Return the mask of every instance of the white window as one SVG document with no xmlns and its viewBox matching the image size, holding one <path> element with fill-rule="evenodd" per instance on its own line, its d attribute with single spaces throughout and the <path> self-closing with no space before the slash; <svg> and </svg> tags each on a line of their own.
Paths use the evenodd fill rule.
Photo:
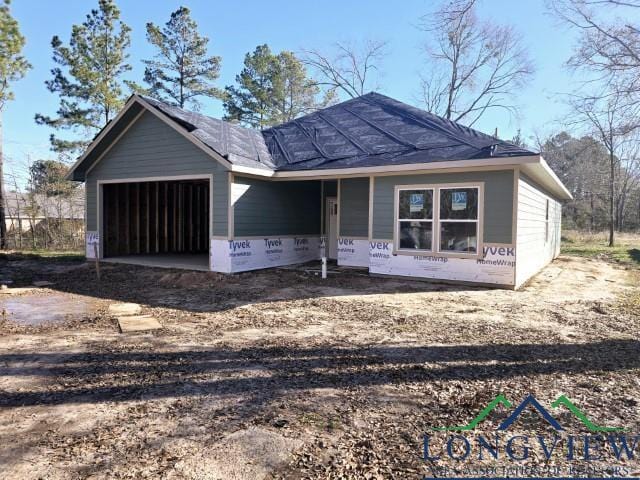
<svg viewBox="0 0 640 480">
<path fill-rule="evenodd" d="M 439 188 L 440 195 L 439 232 L 439 250 L 445 252 L 477 253 L 479 227 L 478 229 L 479 218 L 478 214 L 479 202 L 479 189 L 475 187 L 466 187 L 462 188 Z"/>
<path fill-rule="evenodd" d="M 412 250 L 431 251 L 433 248 L 433 223 L 434 189 L 418 189 L 404 190 L 399 190 L 397 228 L 398 248 L 404 250 Z"/>
<path fill-rule="evenodd" d="M 477 255 L 480 249 L 481 187 L 463 184 L 459 186 L 447 185 L 433 185 L 400 187 L 396 188 L 396 207 L 395 248 L 397 252 L 427 252 L 449 254 Z"/>
</svg>

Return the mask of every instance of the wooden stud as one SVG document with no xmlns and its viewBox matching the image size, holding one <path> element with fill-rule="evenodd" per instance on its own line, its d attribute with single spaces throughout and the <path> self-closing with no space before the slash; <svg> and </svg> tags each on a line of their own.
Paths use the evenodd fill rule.
<svg viewBox="0 0 640 480">
<path fill-rule="evenodd" d="M 164 215 L 164 236 L 163 234 L 164 242 L 164 252 L 168 252 L 171 251 L 171 247 L 169 245 L 169 185 L 166 181 L 164 184 L 164 207 L 163 211 Z"/>
<path fill-rule="evenodd" d="M 150 192 L 151 182 L 146 182 L 146 223 L 145 227 L 146 231 L 146 248 L 145 253 L 150 254 Z"/>
<path fill-rule="evenodd" d="M 176 235 L 176 239 L 178 252 L 182 252 L 182 212 L 183 214 L 182 207 L 182 185 L 178 183 L 176 186 L 177 196 L 177 210 Z"/>
<path fill-rule="evenodd" d="M 160 182 L 155 182 L 155 208 L 156 212 L 155 219 L 155 252 L 158 253 L 160 252 L 160 209 Z"/>
<path fill-rule="evenodd" d="M 139 254 L 141 253 L 140 247 L 141 249 L 140 228 L 140 216 L 141 212 L 140 197 L 140 183 L 136 183 L 136 253 Z"/>
<path fill-rule="evenodd" d="M 115 244 L 114 255 L 120 255 L 120 196 L 120 185 L 116 184 L 114 188 L 110 190 L 114 194 L 115 212 L 114 220 L 115 226 Z"/>
<path fill-rule="evenodd" d="M 104 247 L 104 254 L 107 255 L 109 254 L 109 241 L 108 241 L 110 233 L 109 223 L 109 219 L 111 215 L 111 210 L 109 204 L 109 196 L 107 190 L 103 188 L 103 206 L 102 227 L 101 225 Z"/>
<path fill-rule="evenodd" d="M 173 226 L 172 233 L 173 251 L 179 251 L 178 246 L 177 236 L 178 218 L 178 186 L 175 182 L 172 186 L 173 194 Z"/>
<path fill-rule="evenodd" d="M 200 210 L 201 204 L 201 197 L 202 189 L 199 184 L 196 189 L 196 205 L 195 216 L 197 236 L 196 241 L 196 249 L 201 252 L 202 247 L 201 243 L 202 239 L 201 224 L 201 208 Z"/>
<path fill-rule="evenodd" d="M 189 187 L 189 251 L 193 251 L 194 246 L 193 239 L 194 222 L 193 213 L 193 204 L 194 184 L 190 184 Z"/>
<path fill-rule="evenodd" d="M 130 184 L 126 182 L 125 187 L 125 217 L 124 215 L 125 223 L 125 255 L 130 255 Z"/>
</svg>

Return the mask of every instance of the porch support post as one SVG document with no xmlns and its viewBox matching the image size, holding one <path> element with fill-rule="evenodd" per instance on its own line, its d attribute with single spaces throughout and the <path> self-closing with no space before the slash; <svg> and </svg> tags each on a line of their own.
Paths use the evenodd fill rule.
<svg viewBox="0 0 640 480">
<path fill-rule="evenodd" d="M 375 176 L 369 176 L 369 190 L 368 213 L 368 240 L 370 241 L 372 240 L 373 224 L 373 210 L 374 188 Z"/>
<path fill-rule="evenodd" d="M 320 180 L 321 184 L 320 195 L 321 208 L 320 223 L 320 235 L 323 236 L 324 234 L 325 228 L 324 223 L 325 225 L 324 218 L 325 213 L 324 188 L 324 180 Z"/>
<path fill-rule="evenodd" d="M 337 180 L 337 229 L 336 227 L 337 235 L 338 240 L 340 236 L 340 228 L 341 206 L 341 180 L 339 177 Z"/>
</svg>

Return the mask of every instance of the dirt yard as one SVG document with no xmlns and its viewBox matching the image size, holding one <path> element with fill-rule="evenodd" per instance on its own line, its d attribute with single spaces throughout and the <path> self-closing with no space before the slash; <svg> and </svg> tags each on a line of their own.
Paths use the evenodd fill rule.
<svg viewBox="0 0 640 480">
<path fill-rule="evenodd" d="M 274 270 L 230 276 L 104 264 L 100 283 L 91 267 L 78 261 L 47 260 L 8 256 L 0 261 L 0 279 L 13 279 L 12 287 L 29 287 L 33 281 L 50 281 L 51 285 L 0 294 L 0 479 L 148 478 L 163 479 L 415 478 L 441 476 L 436 469 L 446 466 L 465 476 L 478 465 L 515 465 L 506 458 L 478 460 L 475 453 L 463 461 L 445 461 L 442 448 L 448 436 L 431 428 L 466 424 L 500 393 L 516 405 L 530 393 L 547 407 L 563 393 L 595 423 L 640 433 L 640 298 L 637 268 L 589 258 L 561 257 L 519 292 L 367 277 L 355 271 L 338 273 L 326 281 L 299 270 Z M 165 327 L 152 333 L 120 334 L 107 306 L 117 302 L 137 302 Z M 547 425 L 529 411 L 509 433 L 550 433 Z M 593 461 L 592 468 L 622 467 L 627 475 L 639 474 L 640 444 L 634 460 Z M 510 412 L 499 406 L 472 433 L 490 436 Z M 590 431 L 563 407 L 552 411 L 568 432 L 582 435 Z M 558 456 L 548 461 L 532 446 L 526 466 L 585 464 Z M 443 461 L 423 460 L 423 435 L 432 433 Z"/>
</svg>

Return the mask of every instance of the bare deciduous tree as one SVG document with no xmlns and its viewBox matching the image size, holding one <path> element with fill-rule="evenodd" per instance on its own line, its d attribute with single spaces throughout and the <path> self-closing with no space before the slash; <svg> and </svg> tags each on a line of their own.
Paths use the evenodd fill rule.
<svg viewBox="0 0 640 480">
<path fill-rule="evenodd" d="M 426 109 L 451 120 L 472 125 L 489 109 L 504 109 L 511 113 L 516 113 L 515 98 L 520 89 L 528 83 L 534 71 L 533 65 L 520 35 L 511 27 L 479 19 L 475 11 L 475 0 L 450 0 L 442 4 L 434 13 L 424 16 L 422 28 L 430 35 L 426 48 L 428 74 L 422 76 L 422 94 Z"/>
<path fill-rule="evenodd" d="M 629 201 L 640 186 L 640 143 L 637 132 L 634 132 L 633 136 L 626 142 L 622 145 L 616 175 L 615 220 L 616 226 L 618 230 L 623 230 L 626 225 L 626 212 Z"/>
<path fill-rule="evenodd" d="M 609 171 L 608 175 L 609 193 L 609 246 L 615 246 L 615 235 L 616 217 L 615 213 L 616 191 L 616 174 L 620 169 L 620 159 L 624 152 L 625 145 L 634 141 L 633 134 L 638 127 L 636 120 L 639 113 L 637 107 L 626 102 L 623 96 L 614 92 L 610 92 L 601 96 L 580 96 L 575 94 L 570 97 L 568 103 L 571 111 L 568 123 L 581 126 L 590 131 L 606 148 L 609 159 Z"/>
<path fill-rule="evenodd" d="M 640 29 L 629 20 L 640 12 L 640 0 L 550 0 L 550 8 L 564 22 L 579 32 L 578 41 L 571 56 L 566 63 L 570 68 L 594 74 L 588 79 L 589 83 L 595 81 L 608 85 L 608 90 L 633 96 L 640 94 Z"/>
<path fill-rule="evenodd" d="M 640 126 L 640 30 L 631 21 L 640 10 L 640 0 L 549 0 L 551 9 L 560 19 L 578 32 L 577 42 L 567 64 L 570 69 L 581 74 L 576 92 L 569 96 L 570 122 L 581 125 L 594 133 L 607 150 L 609 159 L 608 188 L 609 245 L 613 246 L 615 242 L 615 229 L 623 227 L 625 207 L 629 191 L 635 184 L 635 165 L 638 148 L 637 130 Z"/>
<path fill-rule="evenodd" d="M 368 40 L 361 47 L 347 43 L 338 43 L 334 45 L 336 52 L 330 55 L 314 49 L 310 50 L 303 50 L 303 62 L 312 69 L 318 78 L 318 84 L 327 87 L 331 90 L 338 90 L 353 98 L 360 96 L 367 92 L 379 89 L 379 81 L 381 73 L 380 66 L 385 55 L 387 42 Z"/>
</svg>

